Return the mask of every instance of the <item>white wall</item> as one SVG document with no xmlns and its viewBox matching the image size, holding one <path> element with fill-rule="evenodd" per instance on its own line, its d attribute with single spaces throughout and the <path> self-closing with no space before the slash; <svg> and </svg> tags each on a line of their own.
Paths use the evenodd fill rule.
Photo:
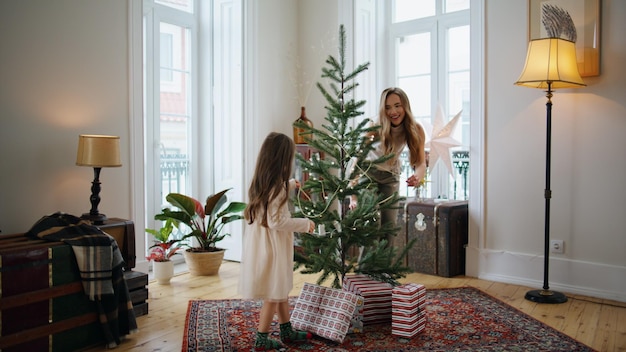
<svg viewBox="0 0 626 352">
<path fill-rule="evenodd" d="M 336 45 L 332 40 L 337 37 L 338 28 L 336 0 L 307 1 L 303 0 L 265 0 L 245 3 L 248 18 L 245 23 L 256 26 L 247 30 L 247 53 L 249 57 L 245 69 L 248 73 L 245 78 L 246 84 L 246 133 L 246 185 L 249 185 L 260 146 L 269 132 L 276 131 L 292 136 L 293 132 L 292 124 L 300 115 L 301 101 L 297 92 L 298 87 L 294 80 L 294 75 L 304 72 L 306 76 L 315 82 L 319 79 L 323 60 L 330 54 L 335 54 Z M 314 85 L 306 101 L 307 116 L 313 121 L 315 126 L 320 126 L 325 115 L 323 98 Z"/>
<path fill-rule="evenodd" d="M 339 26 L 337 10 L 339 5 L 336 0 L 318 0 L 314 1 L 304 0 L 298 0 L 299 8 L 298 14 L 299 34 L 298 46 L 300 64 L 302 67 L 303 85 L 310 87 L 308 90 L 309 94 L 305 104 L 308 118 L 312 120 L 316 128 L 321 127 L 327 114 L 325 107 L 327 103 L 317 87 L 316 82 L 322 82 L 321 75 L 321 67 L 327 67 L 325 60 L 331 55 L 338 58 L 338 42 Z"/>
<path fill-rule="evenodd" d="M 255 30 L 256 45 L 259 49 L 257 59 L 256 67 L 258 71 L 254 73 L 258 78 L 257 85 L 258 93 L 258 110 L 253 118 L 257 119 L 258 147 L 269 132 L 274 131 L 292 135 L 291 123 L 296 119 L 299 113 L 298 104 L 292 98 L 292 88 L 288 74 L 295 63 L 289 60 L 287 48 L 298 41 L 297 18 L 297 1 L 265 0 L 257 3 L 258 17 L 258 26 Z"/>
<path fill-rule="evenodd" d="M 254 36 L 257 53 L 257 59 L 249 70 L 255 78 L 254 84 L 258 89 L 254 92 L 258 107 L 253 116 L 248 116 L 249 120 L 256 119 L 255 142 L 257 152 L 266 135 L 272 131 L 281 132 L 291 136 L 293 132 L 292 123 L 299 117 L 301 104 L 298 98 L 297 86 L 292 78 L 299 68 L 314 82 L 319 80 L 322 64 L 328 55 L 336 52 L 336 45 L 332 40 L 337 37 L 338 28 L 336 0 L 309 1 L 303 0 L 265 0 L 255 2 L 254 9 L 258 27 L 249 33 Z M 313 86 L 307 100 L 307 115 L 317 127 L 322 123 L 325 112 L 322 97 L 317 88 Z M 326 45 L 320 50 L 320 43 Z"/>
<path fill-rule="evenodd" d="M 103 168 L 100 177 L 102 184 L 100 211 L 110 217 L 131 218 L 129 134 L 128 5 L 126 1 L 72 0 L 49 1 L 45 0 L 13 1 L 0 1 L 0 230 L 4 233 L 24 232 L 42 216 L 58 211 L 79 215 L 88 211 L 91 207 L 89 200 L 93 168 L 75 166 L 78 135 L 83 133 L 116 135 L 121 137 L 121 159 L 123 166 L 119 168 Z"/>
<path fill-rule="evenodd" d="M 626 33 L 626 1 L 606 0 L 602 2 L 601 45 L 601 76 L 585 78 L 587 88 L 558 90 L 554 93 L 552 115 L 551 238 L 565 240 L 565 255 L 551 255 L 550 272 L 550 287 L 558 290 L 626 301 L 626 231 L 624 224 L 626 213 L 626 159 L 623 154 L 626 149 L 626 98 L 624 93 L 626 74 L 623 63 L 626 58 L 626 44 L 619 33 Z M 544 209 L 546 123 L 546 99 L 544 91 L 513 86 L 524 65 L 527 43 L 527 15 L 527 3 L 515 0 L 488 0 L 486 4 L 486 131 L 484 200 L 485 218 L 483 232 L 475 235 L 484 236 L 484 248 L 470 248 L 471 261 L 478 265 L 477 275 L 483 278 L 540 287 L 543 279 Z"/>
</svg>

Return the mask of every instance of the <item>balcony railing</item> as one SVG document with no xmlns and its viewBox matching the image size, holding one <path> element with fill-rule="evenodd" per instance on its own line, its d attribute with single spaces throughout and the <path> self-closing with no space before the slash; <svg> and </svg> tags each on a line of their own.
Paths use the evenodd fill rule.
<svg viewBox="0 0 626 352">
<path fill-rule="evenodd" d="M 469 157 L 469 151 L 460 150 L 452 152 L 452 162 L 454 169 L 454 174 L 449 178 L 450 182 L 448 186 L 448 191 L 451 195 L 448 199 L 458 199 L 467 200 L 469 196 L 468 184 L 469 168 L 470 164 Z M 399 194 L 405 197 L 415 197 L 416 195 L 423 198 L 433 198 L 432 193 L 433 188 L 431 170 L 427 170 L 427 183 L 418 190 L 419 195 L 415 194 L 416 190 L 411 187 L 407 187 L 405 181 L 413 173 L 409 161 L 408 150 L 404 150 L 400 156 L 402 171 Z"/>
<path fill-rule="evenodd" d="M 160 157 L 160 165 L 162 184 L 162 192 L 163 204 L 165 204 L 165 196 L 170 193 L 180 193 L 185 194 L 187 186 L 187 177 L 189 174 L 189 166 L 190 162 L 186 154 L 172 153 L 162 153 Z"/>
<path fill-rule="evenodd" d="M 169 193 L 181 193 L 185 194 L 187 187 L 187 177 L 189 173 L 189 166 L 190 162 L 187 155 L 178 153 L 163 153 L 161 156 L 160 166 L 162 182 L 162 204 L 166 204 L 165 197 Z M 460 150 L 452 152 L 452 161 L 454 168 L 454 174 L 450 178 L 449 190 L 451 195 L 450 199 L 460 199 L 467 200 L 469 196 L 468 182 L 470 162 L 469 157 L 469 151 Z M 415 197 L 415 189 L 406 186 L 405 180 L 412 174 L 408 159 L 408 151 L 406 150 L 401 153 L 402 176 L 400 184 L 400 195 L 406 197 Z M 428 198 L 432 197 L 432 184 L 430 179 L 432 175 L 427 175 L 428 181 L 419 192 L 420 197 Z"/>
</svg>

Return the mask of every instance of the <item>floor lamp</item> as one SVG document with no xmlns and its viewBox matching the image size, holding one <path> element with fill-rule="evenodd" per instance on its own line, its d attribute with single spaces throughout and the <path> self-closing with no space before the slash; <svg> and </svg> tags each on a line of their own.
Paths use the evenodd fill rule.
<svg viewBox="0 0 626 352">
<path fill-rule="evenodd" d="M 548 282 L 549 272 L 550 226 L 550 201 L 551 197 L 550 180 L 551 152 L 551 127 L 552 93 L 554 89 L 586 86 L 579 74 L 577 66 L 575 43 L 561 38 L 543 38 L 530 41 L 524 70 L 515 84 L 528 87 L 546 90 L 547 101 L 546 106 L 547 137 L 546 142 L 546 175 L 544 195 L 545 199 L 544 274 L 543 289 L 528 291 L 524 297 L 528 300 L 539 303 L 563 303 L 567 301 L 567 297 L 562 293 L 550 290 Z"/>
<path fill-rule="evenodd" d="M 90 212 L 82 215 L 81 219 L 89 220 L 96 225 L 102 225 L 107 219 L 106 215 L 99 212 L 98 207 L 101 200 L 99 194 L 101 190 L 99 176 L 102 167 L 121 167 L 120 154 L 120 137 L 116 136 L 98 135 L 80 135 L 77 153 L 76 165 L 93 167 L 94 173 L 94 178 L 91 189 L 92 193 L 90 197 L 91 207 Z"/>
</svg>

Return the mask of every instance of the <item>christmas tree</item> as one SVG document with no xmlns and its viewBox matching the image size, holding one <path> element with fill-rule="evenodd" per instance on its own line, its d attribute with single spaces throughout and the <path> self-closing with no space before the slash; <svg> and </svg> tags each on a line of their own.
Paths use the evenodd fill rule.
<svg viewBox="0 0 626 352">
<path fill-rule="evenodd" d="M 318 88 L 327 101 L 325 122 L 320 130 L 296 121 L 293 126 L 304 129 L 302 134 L 309 145 L 318 151 L 307 161 L 299 153 L 296 160 L 309 177 L 302 185 L 294 200 L 297 216 L 304 216 L 318 224 L 318 233 L 299 235 L 301 249 L 295 253 L 295 266 L 302 269 L 302 273 L 321 273 L 317 285 L 332 277 L 332 287 L 340 288 L 347 273 L 365 274 L 377 280 L 397 284 L 397 279 L 405 276 L 410 270 L 401 263 L 412 242 L 400 251 L 391 246 L 387 239 L 397 234 L 399 228 L 390 223 L 380 225 L 380 211 L 394 207 L 401 198 L 396 192 L 392 197 L 384 198 L 377 190 L 377 184 L 367 178 L 367 171 L 393 156 L 389 155 L 372 160 L 367 158 L 378 140 L 376 133 L 379 127 L 373 125 L 368 118 L 359 122 L 355 119 L 364 113 L 358 110 L 367 102 L 354 100 L 351 96 L 358 85 L 354 80 L 359 74 L 368 69 L 369 63 L 361 64 L 351 72 L 346 72 L 345 52 L 346 48 L 345 28 L 341 24 L 339 32 L 339 57 L 328 56 L 321 77 L 330 81 L 325 85 L 317 83 Z M 355 209 L 349 209 L 349 199 L 352 195 L 358 197 Z"/>
</svg>

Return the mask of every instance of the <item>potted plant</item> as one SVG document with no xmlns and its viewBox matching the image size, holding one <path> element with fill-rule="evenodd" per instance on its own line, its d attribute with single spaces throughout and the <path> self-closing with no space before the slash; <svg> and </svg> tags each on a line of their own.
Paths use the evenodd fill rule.
<svg viewBox="0 0 626 352">
<path fill-rule="evenodd" d="M 155 243 L 151 246 L 147 257 L 146 259 L 153 262 L 153 272 L 155 278 L 159 284 L 169 284 L 174 273 L 172 257 L 177 254 L 177 252 L 180 248 L 180 240 L 176 239 L 172 234 L 174 229 L 174 221 L 169 218 L 159 230 L 151 229 L 146 229 L 146 232 L 153 235 Z"/>
<path fill-rule="evenodd" d="M 240 213 L 245 209 L 246 204 L 241 202 L 231 202 L 226 205 L 227 201 L 226 193 L 230 190 L 226 189 L 208 197 L 204 206 L 197 199 L 178 193 L 171 193 L 166 196 L 167 202 L 175 209 L 164 208 L 160 214 L 155 215 L 155 219 L 165 221 L 172 220 L 175 225 L 184 224 L 191 231 L 182 236 L 181 241 L 190 239 L 194 241 L 183 253 L 191 275 L 214 275 L 219 271 L 224 255 L 224 249 L 217 247 L 218 243 L 231 234 L 222 232 L 224 226 L 229 223 L 244 218 Z"/>
</svg>

